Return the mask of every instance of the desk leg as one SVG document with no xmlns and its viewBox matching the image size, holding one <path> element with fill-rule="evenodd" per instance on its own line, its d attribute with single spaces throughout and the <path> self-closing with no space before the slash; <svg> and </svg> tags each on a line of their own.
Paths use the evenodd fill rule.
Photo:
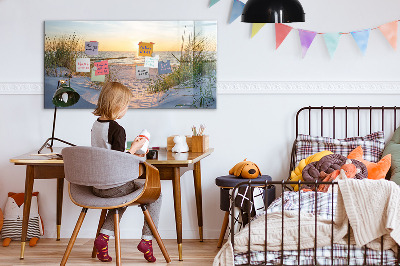
<svg viewBox="0 0 400 266">
<path fill-rule="evenodd" d="M 60 241 L 60 234 L 61 224 L 62 212 L 63 194 L 64 182 L 64 178 L 58 178 L 57 181 L 57 215 L 56 213 L 57 219 L 57 241 Z"/>
<path fill-rule="evenodd" d="M 175 212 L 176 227 L 177 235 L 178 250 L 179 256 L 179 261 L 182 261 L 182 222 L 181 201 L 181 196 L 180 175 L 180 169 L 179 167 L 175 167 L 173 168 L 174 172 L 174 176 L 172 181 L 173 183 L 174 206 Z"/>
<path fill-rule="evenodd" d="M 26 171 L 25 190 L 24 199 L 23 220 L 22 224 L 21 243 L 21 250 L 20 259 L 24 259 L 24 254 L 26 242 L 26 240 L 28 228 L 29 217 L 31 204 L 32 193 L 34 181 L 34 166 L 30 165 L 27 165 Z"/>
<path fill-rule="evenodd" d="M 202 200 L 201 179 L 201 174 L 200 161 L 196 163 L 195 162 L 193 171 L 194 181 L 195 193 L 196 201 L 197 213 L 199 230 L 200 242 L 203 242 L 203 226 L 202 205 Z"/>
</svg>

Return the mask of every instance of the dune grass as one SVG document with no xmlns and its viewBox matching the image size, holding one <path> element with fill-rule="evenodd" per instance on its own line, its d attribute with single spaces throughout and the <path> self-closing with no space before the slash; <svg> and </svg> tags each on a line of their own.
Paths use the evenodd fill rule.
<svg viewBox="0 0 400 266">
<path fill-rule="evenodd" d="M 185 87 L 190 87 L 194 88 L 198 86 L 198 82 L 201 82 L 201 78 L 204 77 L 215 75 L 216 63 L 215 53 L 210 51 L 210 45 L 206 37 L 202 36 L 201 33 L 197 33 L 194 30 L 194 33 L 190 33 L 186 39 L 185 32 L 182 36 L 181 53 L 180 58 L 177 58 L 172 54 L 176 58 L 179 63 L 179 65 L 173 67 L 171 73 L 157 76 L 156 78 L 151 80 L 149 86 L 149 92 L 155 93 L 168 90 L 179 85 L 183 85 Z"/>
<path fill-rule="evenodd" d="M 54 76 L 60 76 L 60 68 L 65 68 L 72 72 L 76 72 L 76 60 L 81 54 L 84 48 L 83 43 L 78 36 L 74 33 L 68 36 L 57 37 L 50 38 L 49 36 L 45 36 L 45 48 L 44 55 L 45 71 L 47 75 Z"/>
</svg>

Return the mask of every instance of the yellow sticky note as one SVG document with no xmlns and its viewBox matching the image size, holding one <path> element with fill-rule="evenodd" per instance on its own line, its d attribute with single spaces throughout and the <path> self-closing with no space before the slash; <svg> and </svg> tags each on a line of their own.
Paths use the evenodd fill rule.
<svg viewBox="0 0 400 266">
<path fill-rule="evenodd" d="M 141 42 L 137 45 L 139 45 L 139 56 L 152 56 L 153 51 L 153 47 L 154 43 L 150 42 Z"/>
<path fill-rule="evenodd" d="M 95 73 L 97 69 L 97 67 L 93 67 L 91 73 L 91 81 L 105 82 L 105 75 L 95 75 Z"/>
</svg>

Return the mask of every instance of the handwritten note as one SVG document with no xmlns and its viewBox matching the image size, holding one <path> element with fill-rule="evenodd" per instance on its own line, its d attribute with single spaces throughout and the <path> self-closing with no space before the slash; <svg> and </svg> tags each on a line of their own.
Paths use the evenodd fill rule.
<svg viewBox="0 0 400 266">
<path fill-rule="evenodd" d="M 136 79 L 145 79 L 150 77 L 149 69 L 148 67 L 136 66 Z"/>
<path fill-rule="evenodd" d="M 158 66 L 159 55 L 158 55 L 154 57 L 145 57 L 145 60 L 144 67 L 157 68 Z"/>
<path fill-rule="evenodd" d="M 105 75 L 96 75 L 95 73 L 97 69 L 97 67 L 93 67 L 91 73 L 91 81 L 93 81 L 104 82 L 105 80 Z"/>
<path fill-rule="evenodd" d="M 88 41 L 86 42 L 85 43 L 85 53 L 88 55 L 98 55 L 98 42 L 96 41 Z"/>
<path fill-rule="evenodd" d="M 172 72 L 171 66 L 170 64 L 170 60 L 167 60 L 167 62 L 159 61 L 158 64 L 158 74 L 167 74 Z"/>
<path fill-rule="evenodd" d="M 76 72 L 90 72 L 90 58 L 77 58 L 76 61 Z"/>
<path fill-rule="evenodd" d="M 147 56 L 151 57 L 153 52 L 153 47 L 154 43 L 150 42 L 141 42 L 137 45 L 139 45 L 139 56 Z"/>
<path fill-rule="evenodd" d="M 102 75 L 109 74 L 108 61 L 109 60 L 104 60 L 102 61 L 96 62 L 95 61 L 94 66 L 97 68 L 95 72 L 95 75 Z"/>
</svg>

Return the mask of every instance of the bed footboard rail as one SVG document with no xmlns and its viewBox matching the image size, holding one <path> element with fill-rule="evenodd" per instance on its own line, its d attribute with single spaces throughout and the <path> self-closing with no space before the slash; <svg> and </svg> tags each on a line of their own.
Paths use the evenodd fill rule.
<svg viewBox="0 0 400 266">
<path fill-rule="evenodd" d="M 331 219 L 330 220 L 331 233 L 330 246 L 330 259 L 325 256 L 323 264 L 317 257 L 318 241 L 317 219 L 318 217 L 318 188 L 322 185 L 331 185 L 334 192 L 338 187 L 338 181 L 327 182 L 317 181 L 313 182 L 297 181 L 253 181 L 250 179 L 235 186 L 232 191 L 231 204 L 231 213 L 230 240 L 234 251 L 235 249 L 235 200 L 234 196 L 240 187 L 251 187 L 249 199 L 253 199 L 253 188 L 260 188 L 264 190 L 264 205 L 265 213 L 259 215 L 265 215 L 264 233 L 265 241 L 263 251 L 257 250 L 258 253 L 263 252 L 264 261 L 253 261 L 252 238 L 251 230 L 252 226 L 252 220 L 249 213 L 248 225 L 248 237 L 247 250 L 246 254 L 242 253 L 241 255 L 247 257 L 247 263 L 240 262 L 238 265 L 400 265 L 400 252 L 397 252 L 396 258 L 389 261 L 384 255 L 384 247 L 383 236 L 381 237 L 380 246 L 380 258 L 375 260 L 381 263 L 368 264 L 367 254 L 369 252 L 366 246 L 362 246 L 363 256 L 363 264 L 358 259 L 356 264 L 351 264 L 355 259 L 352 260 L 352 246 L 350 240 L 350 224 L 348 224 L 348 230 L 346 239 L 347 249 L 347 258 L 340 257 L 335 257 L 334 228 L 334 197 L 336 193 L 331 193 L 331 205 L 329 209 Z M 301 230 L 298 229 L 296 262 L 292 261 L 286 261 L 285 248 L 285 221 L 284 217 L 285 209 L 285 191 L 287 191 L 287 185 L 308 185 L 313 186 L 312 190 L 315 194 L 312 204 L 314 204 L 313 210 L 315 215 L 314 225 L 315 229 L 314 236 L 314 241 L 313 254 L 312 256 L 309 249 L 305 255 L 301 247 Z M 269 189 L 272 185 L 280 187 L 282 191 L 281 197 L 276 199 L 274 202 L 281 201 L 281 206 L 280 210 L 282 213 L 281 226 L 280 251 L 273 250 L 279 253 L 278 259 L 270 259 L 268 247 L 268 215 L 267 206 Z M 290 191 L 298 194 L 298 207 L 297 211 L 298 217 L 297 225 L 300 229 L 301 221 L 302 191 L 300 188 L 297 192 Z M 296 250 L 292 248 L 291 253 L 292 257 Z M 306 255 L 307 259 L 303 261 L 302 260 Z M 400 251 L 399 244 L 396 248 Z"/>
</svg>

